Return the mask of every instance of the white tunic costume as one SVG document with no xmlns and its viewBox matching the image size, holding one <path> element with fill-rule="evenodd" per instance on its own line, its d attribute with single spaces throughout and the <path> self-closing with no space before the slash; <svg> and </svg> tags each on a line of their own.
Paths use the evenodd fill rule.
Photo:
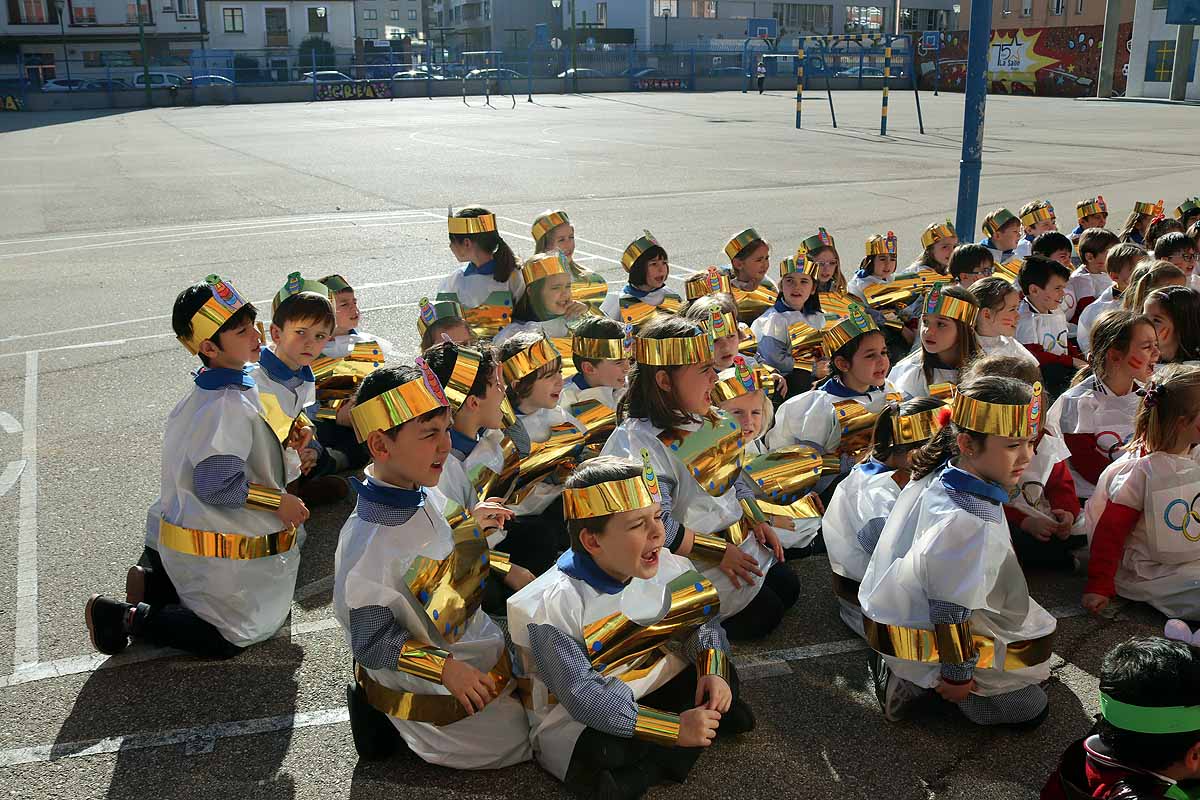
<svg viewBox="0 0 1200 800">
<path fill-rule="evenodd" d="M 1093 303 L 1101 297 L 1105 290 L 1114 284 L 1107 272 L 1091 273 L 1084 266 L 1079 266 L 1072 273 L 1066 287 L 1064 297 L 1059 310 L 1063 312 L 1069 321 L 1073 320 L 1077 323 L 1081 314 Z M 1071 324 L 1071 333 L 1077 332 L 1076 323 Z"/>
<path fill-rule="evenodd" d="M 1123 308 L 1121 298 L 1115 296 L 1115 284 L 1111 284 L 1097 296 L 1095 301 L 1089 305 L 1080 313 L 1076 329 L 1076 336 L 1078 344 L 1085 355 L 1091 353 L 1091 332 L 1100 316 L 1106 311 Z"/>
<path fill-rule="evenodd" d="M 809 313 L 791 308 L 781 299 L 752 323 L 751 329 L 758 342 L 759 359 L 783 374 L 788 374 L 796 367 L 792 352 L 790 329 L 799 322 L 818 331 L 822 330 L 826 323 L 825 313 L 819 312 Z"/>
<path fill-rule="evenodd" d="M 456 300 L 463 309 L 464 317 L 477 336 L 490 337 L 512 321 L 512 311 L 516 301 L 523 295 L 525 286 L 519 269 L 514 271 L 507 283 L 498 281 L 493 276 L 494 262 L 489 262 L 480 268 L 470 264 L 447 275 L 438 287 L 436 300 Z"/>
<path fill-rule="evenodd" d="M 990 336 L 978 335 L 978 339 L 982 350 L 985 355 L 1014 356 L 1028 362 L 1035 367 L 1039 366 L 1037 359 L 1025 346 L 1015 339 L 1004 335 Z"/>
<path fill-rule="evenodd" d="M 1140 401 L 1140 395 L 1133 391 L 1121 396 L 1114 394 L 1103 381 L 1093 376 L 1069 388 L 1052 406 L 1047 416 L 1046 428 L 1063 440 L 1071 454 L 1068 465 L 1079 497 L 1085 499 L 1092 497 L 1096 481 L 1107 466 L 1120 457 L 1133 434 L 1133 423 Z"/>
<path fill-rule="evenodd" d="M 932 369 L 932 383 L 926 379 L 922 360 L 929 355 L 922 349 L 917 349 L 896 363 L 892 368 L 887 378 L 907 399 L 929 397 L 929 385 L 947 383 L 958 384 L 959 370 L 955 369 L 936 368 Z"/>
<path fill-rule="evenodd" d="M 619 293 L 609 293 L 601 305 L 601 310 L 604 315 L 623 324 L 627 323 L 639 326 L 643 324 L 656 312 L 669 313 L 678 313 L 683 306 L 684 302 L 681 296 L 664 286 L 648 292 L 643 291 L 626 284 Z"/>
</svg>

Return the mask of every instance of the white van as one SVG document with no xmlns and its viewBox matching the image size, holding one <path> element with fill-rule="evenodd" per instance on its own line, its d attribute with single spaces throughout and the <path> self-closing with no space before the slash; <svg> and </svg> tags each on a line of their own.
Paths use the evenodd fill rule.
<svg viewBox="0 0 1200 800">
<path fill-rule="evenodd" d="M 150 88 L 167 88 L 172 87 L 181 88 L 186 85 L 186 79 L 182 76 L 175 73 L 151 71 L 148 74 Z M 132 87 L 140 89 L 146 87 L 147 73 L 137 72 L 132 77 Z"/>
</svg>

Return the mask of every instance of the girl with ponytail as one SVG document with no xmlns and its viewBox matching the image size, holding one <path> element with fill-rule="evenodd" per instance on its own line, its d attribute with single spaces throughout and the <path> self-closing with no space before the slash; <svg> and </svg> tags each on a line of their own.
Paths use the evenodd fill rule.
<svg viewBox="0 0 1200 800">
<path fill-rule="evenodd" d="M 485 208 L 472 207 L 462 209 L 448 217 L 449 247 L 455 258 L 465 266 L 445 277 L 439 286 L 436 301 L 450 300 L 458 302 L 474 335 L 479 338 L 490 338 L 512 321 L 514 304 L 522 295 L 525 289 L 516 257 L 508 245 L 499 235 L 495 215 Z"/>
</svg>

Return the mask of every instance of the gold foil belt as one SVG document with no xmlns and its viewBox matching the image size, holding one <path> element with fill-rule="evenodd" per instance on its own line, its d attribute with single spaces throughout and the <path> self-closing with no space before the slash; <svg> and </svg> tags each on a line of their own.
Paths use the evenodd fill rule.
<svg viewBox="0 0 1200 800">
<path fill-rule="evenodd" d="M 468 714 L 456 698 L 447 694 L 420 694 L 386 687 L 373 679 L 362 666 L 356 664 L 355 673 L 357 682 L 365 690 L 368 701 L 374 708 L 393 718 L 430 724 L 440 727 L 465 719 Z M 512 666 L 506 650 L 488 675 L 495 681 L 498 695 L 512 679 Z"/>
<path fill-rule="evenodd" d="M 733 484 L 742 468 L 743 458 L 743 441 L 740 428 L 730 415 L 723 411 L 716 410 L 702 421 L 702 425 L 696 430 L 670 429 L 657 434 L 659 439 L 684 466 L 704 491 L 715 498 L 723 495 Z"/>
<path fill-rule="evenodd" d="M 209 558 L 220 558 L 234 560 L 247 560 L 273 556 L 285 553 L 291 550 L 296 539 L 296 529 L 292 528 L 260 536 L 214 532 L 180 527 L 160 518 L 159 539 L 161 545 L 180 553 Z"/>
<path fill-rule="evenodd" d="M 1036 639 L 1013 642 L 1007 645 L 1003 664 L 996 664 L 995 643 L 990 637 L 970 633 L 968 622 L 960 626 L 944 625 L 939 631 L 891 625 L 885 625 L 864 617 L 864 628 L 868 642 L 874 650 L 882 654 L 915 662 L 961 664 L 977 652 L 979 657 L 975 667 L 1009 670 L 1035 666 L 1049 660 L 1053 650 L 1053 633 Z"/>
</svg>

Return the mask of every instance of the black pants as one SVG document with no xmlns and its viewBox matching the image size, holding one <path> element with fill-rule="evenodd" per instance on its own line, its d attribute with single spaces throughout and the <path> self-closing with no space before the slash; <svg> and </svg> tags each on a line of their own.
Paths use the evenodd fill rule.
<svg viewBox="0 0 1200 800">
<path fill-rule="evenodd" d="M 758 76 L 757 79 L 757 83 L 758 93 L 762 94 L 764 90 L 765 76 Z"/>
<path fill-rule="evenodd" d="M 785 379 L 788 390 L 787 398 L 791 398 L 808 391 L 813 387 L 814 380 L 811 372 L 799 369 L 792 369 L 794 370 L 786 375 Z"/>
<path fill-rule="evenodd" d="M 178 603 L 172 603 L 159 606 L 150 606 L 147 615 L 134 623 L 133 637 L 161 646 L 177 648 L 201 657 L 224 659 L 237 655 L 243 648 L 229 643 L 213 625 L 201 618 L 188 608 Z"/>
<path fill-rule="evenodd" d="M 730 640 L 747 640 L 760 639 L 768 635 L 778 626 L 787 610 L 795 604 L 800 592 L 800 583 L 795 574 L 784 564 L 777 563 L 767 571 L 757 595 L 745 608 L 722 622 Z"/>
<path fill-rule="evenodd" d="M 1056 569 L 1073 569 L 1074 563 L 1071 551 L 1079 548 L 1086 544 L 1086 537 L 1082 535 L 1071 536 L 1064 540 L 1054 536 L 1047 541 L 1042 541 L 1022 530 L 1018 525 L 1010 524 L 1010 531 L 1014 549 L 1020 563 L 1024 568 L 1037 567 Z"/>
<path fill-rule="evenodd" d="M 500 552 L 508 554 L 511 562 L 527 569 L 536 576 L 541 574 L 553 566 L 560 554 L 570 547 L 562 507 L 562 500 L 558 498 L 540 514 L 515 517 L 506 524 L 506 538 L 494 548 Z M 486 613 L 495 616 L 506 616 L 506 602 L 513 592 L 500 579 L 488 579 L 484 590 L 483 607 Z"/>
<path fill-rule="evenodd" d="M 325 448 L 338 451 L 344 455 L 347 461 L 345 469 L 356 470 L 365 466 L 369 459 L 369 454 L 364 444 L 358 442 L 352 427 L 339 425 L 333 420 L 316 420 L 314 431 L 317 439 Z"/>
<path fill-rule="evenodd" d="M 656 784 L 670 780 L 682 782 L 700 755 L 703 748 L 667 747 L 633 738 L 619 737 L 586 727 L 576 742 L 564 781 L 568 789 L 585 796 L 592 796 L 596 791 L 598 778 L 602 772 L 610 772 L 619 785 L 628 790 L 627 797 L 637 797 Z M 680 713 L 695 706 L 697 673 L 694 667 L 689 667 L 663 686 L 638 700 L 639 704 L 665 712 Z M 739 698 L 739 680 L 731 665 L 730 685 L 735 703 Z"/>
<path fill-rule="evenodd" d="M 145 584 L 144 602 L 153 607 L 168 604 L 179 604 L 179 596 L 164 567 L 158 551 L 145 546 L 143 552 L 136 565 L 147 569 Z"/>
</svg>

